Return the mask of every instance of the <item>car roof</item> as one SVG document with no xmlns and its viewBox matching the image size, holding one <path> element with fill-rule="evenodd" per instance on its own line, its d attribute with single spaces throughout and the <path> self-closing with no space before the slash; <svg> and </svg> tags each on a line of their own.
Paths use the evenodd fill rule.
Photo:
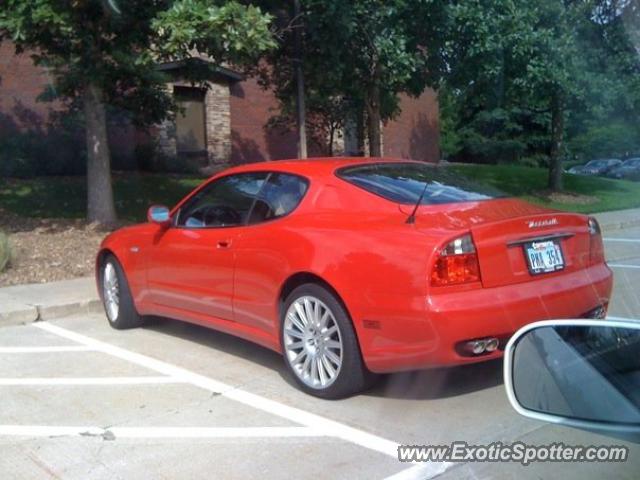
<svg viewBox="0 0 640 480">
<path fill-rule="evenodd" d="M 291 173 L 306 176 L 321 176 L 333 174 L 335 170 L 341 167 L 353 165 L 383 163 L 426 163 L 413 160 L 381 157 L 320 157 L 316 158 L 278 160 L 274 161 L 264 161 L 236 166 L 219 173 L 224 175 L 234 173 L 265 171 L 275 171 Z"/>
</svg>

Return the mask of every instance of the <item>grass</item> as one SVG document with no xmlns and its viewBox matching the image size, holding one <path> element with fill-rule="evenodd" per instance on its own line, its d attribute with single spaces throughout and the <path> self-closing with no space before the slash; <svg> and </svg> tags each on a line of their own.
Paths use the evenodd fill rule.
<svg viewBox="0 0 640 480">
<path fill-rule="evenodd" d="M 554 209 L 584 213 L 595 213 L 605 211 L 626 209 L 640 207 L 640 182 L 615 180 L 599 177 L 572 175 L 565 174 L 563 178 L 565 190 L 561 202 L 554 198 L 550 198 L 546 190 L 548 171 L 542 168 L 536 168 L 508 165 L 454 165 L 450 168 L 482 183 L 488 184 L 506 193 L 543 206 Z"/>
<path fill-rule="evenodd" d="M 38 177 L 31 179 L 0 179 L 0 207 L 19 216 L 46 218 L 84 218 L 86 214 L 86 177 Z M 143 221 L 146 217 L 147 208 L 152 204 L 163 204 L 171 207 L 204 180 L 198 177 L 177 176 L 162 174 L 146 174 L 128 173 L 114 175 L 114 196 L 118 215 L 121 220 L 134 222 Z"/>
<path fill-rule="evenodd" d="M 640 207 L 640 183 L 586 176 L 564 175 L 565 194 L 560 202 L 545 194 L 547 175 L 546 169 L 507 165 L 452 165 L 451 168 L 476 180 L 493 186 L 509 194 L 550 208 L 587 213 Z M 19 216 L 45 218 L 84 218 L 86 213 L 86 181 L 84 177 L 39 177 L 31 179 L 0 179 L 0 207 Z M 117 211 L 120 219 L 129 222 L 145 221 L 147 208 L 152 204 L 164 204 L 171 207 L 202 181 L 201 177 L 160 174 L 146 174 L 129 173 L 114 175 L 114 192 Z M 585 197 L 590 197 L 591 203 L 585 203 Z M 579 195 L 574 203 L 572 195 Z"/>
</svg>

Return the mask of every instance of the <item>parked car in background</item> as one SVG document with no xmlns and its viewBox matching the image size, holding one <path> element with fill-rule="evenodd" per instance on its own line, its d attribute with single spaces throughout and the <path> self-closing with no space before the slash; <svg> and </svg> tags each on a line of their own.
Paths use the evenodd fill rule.
<svg viewBox="0 0 640 480">
<path fill-rule="evenodd" d="M 622 161 L 618 159 L 595 159 L 597 160 L 592 160 L 583 165 L 577 165 L 570 168 L 567 172 L 571 174 L 590 175 L 603 175 L 605 174 L 622 163 Z"/>
<path fill-rule="evenodd" d="M 617 179 L 640 180 L 640 158 L 632 158 L 627 160 L 609 170 L 606 175 L 608 177 Z"/>
</svg>

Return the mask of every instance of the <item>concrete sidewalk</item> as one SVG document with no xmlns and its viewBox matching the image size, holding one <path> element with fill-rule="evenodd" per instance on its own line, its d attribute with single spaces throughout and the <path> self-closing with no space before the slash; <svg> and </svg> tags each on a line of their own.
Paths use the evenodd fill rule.
<svg viewBox="0 0 640 480">
<path fill-rule="evenodd" d="M 87 312 L 102 312 L 102 307 L 99 301 L 94 277 L 87 277 L 64 281 L 41 284 L 34 284 L 22 285 L 0 288 L 0 326 L 21 324 L 41 320 Z M 640 208 L 595 214 L 604 233 L 640 225 Z"/>
<path fill-rule="evenodd" d="M 13 325 L 48 319 L 85 312 L 97 312 L 103 310 L 96 289 L 94 277 L 85 277 L 76 279 L 49 283 L 20 285 L 0 288 L 0 326 Z"/>
<path fill-rule="evenodd" d="M 598 221 L 603 231 L 608 231 L 640 226 L 640 208 L 631 209 L 598 213 L 593 215 Z"/>
</svg>

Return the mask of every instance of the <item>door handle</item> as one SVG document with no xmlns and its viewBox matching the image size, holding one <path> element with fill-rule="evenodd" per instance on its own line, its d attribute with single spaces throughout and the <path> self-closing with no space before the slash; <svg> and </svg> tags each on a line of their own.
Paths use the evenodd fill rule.
<svg viewBox="0 0 640 480">
<path fill-rule="evenodd" d="M 232 243 L 232 241 L 230 240 L 219 240 L 217 243 L 217 248 L 220 249 L 225 249 L 230 247 Z"/>
</svg>

